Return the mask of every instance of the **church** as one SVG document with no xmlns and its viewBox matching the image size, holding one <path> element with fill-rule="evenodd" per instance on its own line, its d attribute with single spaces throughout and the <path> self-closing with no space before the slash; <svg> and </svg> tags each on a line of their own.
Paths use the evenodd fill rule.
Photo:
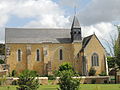
<svg viewBox="0 0 120 90">
<path fill-rule="evenodd" d="M 79 73 L 83 75 L 87 76 L 91 68 L 94 68 L 96 71 L 96 75 L 100 74 L 102 72 L 107 72 L 106 53 L 105 49 L 95 34 L 93 34 L 89 36 L 83 38 L 81 33 L 82 31 L 81 27 L 78 20 L 76 16 L 74 16 L 74 17 L 71 28 L 69 29 L 62 28 L 64 29 L 58 28 L 6 28 L 5 31 L 5 37 L 6 57 L 6 62 L 9 66 L 9 72 L 11 72 L 14 70 L 16 70 L 18 74 L 19 73 L 26 69 L 33 70 L 37 71 L 40 75 L 51 74 L 52 74 L 53 71 L 57 70 L 60 65 L 65 62 L 67 62 L 71 63 L 75 70 Z"/>
</svg>

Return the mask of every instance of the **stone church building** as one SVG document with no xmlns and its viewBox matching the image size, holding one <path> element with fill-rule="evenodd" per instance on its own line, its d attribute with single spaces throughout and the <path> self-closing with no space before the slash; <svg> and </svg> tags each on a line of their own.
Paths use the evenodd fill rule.
<svg viewBox="0 0 120 90">
<path fill-rule="evenodd" d="M 5 35 L 6 55 L 6 62 L 9 66 L 9 71 L 12 72 L 12 70 L 16 70 L 18 73 L 26 69 L 38 71 L 37 72 L 42 75 L 45 74 L 51 74 L 53 71 L 58 69 L 59 65 L 60 65 L 65 62 L 67 62 L 71 63 L 75 70 L 81 74 L 84 75 L 88 75 L 90 68 L 93 67 L 96 69 L 96 75 L 100 74 L 102 72 L 106 72 L 107 69 L 106 68 L 107 63 L 106 62 L 106 53 L 104 48 L 99 40 L 95 34 L 83 38 L 81 32 L 81 28 L 78 20 L 76 16 L 75 15 L 72 24 L 71 29 L 51 28 L 6 28 L 5 31 Z"/>
</svg>

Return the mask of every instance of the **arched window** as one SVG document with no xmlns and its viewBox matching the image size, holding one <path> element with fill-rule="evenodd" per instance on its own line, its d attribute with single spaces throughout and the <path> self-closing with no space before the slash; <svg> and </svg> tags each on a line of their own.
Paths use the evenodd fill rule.
<svg viewBox="0 0 120 90">
<path fill-rule="evenodd" d="M 99 59 L 98 54 L 94 53 L 91 58 L 92 66 L 99 66 Z"/>
<path fill-rule="evenodd" d="M 19 48 L 17 51 L 17 60 L 20 61 L 22 60 L 22 52 Z"/>
<path fill-rule="evenodd" d="M 60 57 L 58 58 L 61 60 L 63 60 L 63 53 L 62 49 L 60 49 L 59 54 Z"/>
<path fill-rule="evenodd" d="M 36 61 L 40 61 L 40 50 L 38 48 L 36 51 Z"/>
</svg>

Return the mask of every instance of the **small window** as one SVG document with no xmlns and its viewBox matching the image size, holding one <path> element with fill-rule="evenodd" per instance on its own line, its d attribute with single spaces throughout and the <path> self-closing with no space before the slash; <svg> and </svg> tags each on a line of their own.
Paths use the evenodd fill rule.
<svg viewBox="0 0 120 90">
<path fill-rule="evenodd" d="M 61 48 L 59 52 L 60 58 L 60 60 L 63 60 L 63 52 Z"/>
<path fill-rule="evenodd" d="M 92 66 L 99 66 L 99 59 L 98 54 L 94 53 L 91 58 Z"/>
<path fill-rule="evenodd" d="M 38 48 L 36 51 L 36 60 L 39 61 L 40 61 L 40 50 Z"/>
<path fill-rule="evenodd" d="M 17 60 L 20 61 L 22 60 L 22 53 L 20 49 L 18 49 L 17 54 Z"/>
</svg>

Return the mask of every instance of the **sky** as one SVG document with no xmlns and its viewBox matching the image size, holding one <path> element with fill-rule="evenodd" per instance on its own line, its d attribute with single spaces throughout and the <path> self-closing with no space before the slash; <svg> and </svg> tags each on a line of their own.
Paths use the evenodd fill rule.
<svg viewBox="0 0 120 90">
<path fill-rule="evenodd" d="M 25 27 L 44 28 L 71 28 L 71 24 L 76 10 L 76 15 L 79 20 L 82 30 L 83 37 L 90 35 L 94 33 L 98 36 L 99 39 L 103 42 L 105 47 L 106 47 L 104 41 L 106 40 L 110 42 L 110 35 L 114 36 L 113 37 L 117 35 L 117 30 L 114 24 L 119 25 L 120 23 L 120 4 L 119 6 L 120 0 L 0 0 L 0 43 L 4 43 L 5 32 L 5 28 L 8 27 Z"/>
</svg>

